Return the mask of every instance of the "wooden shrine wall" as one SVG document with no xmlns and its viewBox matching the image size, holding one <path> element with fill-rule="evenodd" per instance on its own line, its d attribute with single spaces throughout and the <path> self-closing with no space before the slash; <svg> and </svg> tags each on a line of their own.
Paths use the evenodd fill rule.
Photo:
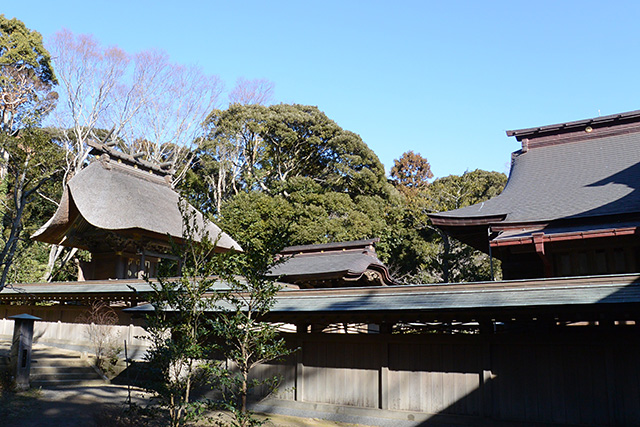
<svg viewBox="0 0 640 427">
<path fill-rule="evenodd" d="M 571 328 L 551 334 L 536 333 L 513 335 L 398 335 L 299 334 L 289 340 L 299 351 L 287 361 L 278 365 L 263 365 L 259 376 L 281 374 L 284 378 L 276 398 L 288 400 L 385 410 L 482 417 L 500 420 L 544 422 L 590 425 L 640 425 L 640 333 L 633 327 L 616 327 L 608 331 L 585 328 Z"/>
</svg>

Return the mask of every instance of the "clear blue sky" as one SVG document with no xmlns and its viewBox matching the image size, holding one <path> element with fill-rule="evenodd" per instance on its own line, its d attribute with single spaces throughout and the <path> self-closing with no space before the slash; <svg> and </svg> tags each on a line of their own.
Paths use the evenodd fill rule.
<svg viewBox="0 0 640 427">
<path fill-rule="evenodd" d="M 209 73 L 218 75 L 231 87 L 238 77 L 270 79 L 276 84 L 275 101 L 316 105 L 343 128 L 359 133 L 388 169 L 403 152 L 413 150 L 428 158 L 437 177 L 479 168 L 507 172 L 511 152 L 519 148 L 518 142 L 505 136 L 505 130 L 544 125 L 640 109 L 640 2 L 566 1 L 358 1 L 340 0 L 306 1 L 191 1 L 138 0 L 50 1 L 4 1 L 0 13 L 23 20 L 27 26 L 46 37 L 65 27 L 75 33 L 92 33 L 105 45 L 117 45 L 130 52 L 151 48 L 165 49 L 175 62 L 200 65 Z"/>
</svg>

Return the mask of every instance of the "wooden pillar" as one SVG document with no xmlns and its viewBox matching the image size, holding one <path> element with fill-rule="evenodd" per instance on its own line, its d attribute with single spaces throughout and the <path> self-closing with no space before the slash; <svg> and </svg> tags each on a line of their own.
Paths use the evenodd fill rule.
<svg viewBox="0 0 640 427">
<path fill-rule="evenodd" d="M 382 410 L 388 410 L 389 408 L 389 341 L 386 335 L 381 343 L 381 347 L 380 351 L 381 355 L 381 360 L 378 377 L 378 408 Z"/>
<path fill-rule="evenodd" d="M 621 410 L 621 402 L 619 394 L 617 392 L 615 370 L 616 372 L 616 359 L 615 354 L 610 345 L 605 347 L 605 367 L 606 389 L 606 394 L 608 406 L 608 411 L 609 415 L 608 424 L 613 425 L 624 425 L 624 415 Z"/>
<path fill-rule="evenodd" d="M 142 250 L 140 256 L 140 269 L 137 275 L 139 280 L 140 279 L 144 279 L 145 276 L 147 272 L 146 271 L 146 259 L 145 252 L 146 251 Z"/>
<path fill-rule="evenodd" d="M 486 338 L 481 342 L 482 350 L 482 362 L 480 376 L 480 386 L 482 402 L 481 403 L 481 414 L 485 417 L 490 419 L 493 415 L 493 410 L 492 381 L 494 377 L 492 372 L 491 339 Z"/>
<path fill-rule="evenodd" d="M 305 342 L 303 338 L 309 329 L 307 324 L 296 324 L 298 338 L 296 341 L 296 345 L 298 349 L 296 352 L 294 388 L 294 400 L 298 402 L 303 401 L 304 375 L 304 370 L 303 355 L 305 350 L 304 347 Z"/>
</svg>

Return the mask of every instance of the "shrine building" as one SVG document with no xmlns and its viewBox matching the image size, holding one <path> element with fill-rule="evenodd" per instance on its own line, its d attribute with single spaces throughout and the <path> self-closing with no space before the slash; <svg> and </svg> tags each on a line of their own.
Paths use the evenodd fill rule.
<svg viewBox="0 0 640 427">
<path fill-rule="evenodd" d="M 85 249 L 91 253 L 91 262 L 81 263 L 78 280 L 94 280 L 140 278 L 144 274 L 156 278 L 158 263 L 162 258 L 175 258 L 171 253 L 172 242 L 179 244 L 183 242 L 184 218 L 188 218 L 200 233 L 206 233 L 219 251 L 241 250 L 240 246 L 214 223 L 204 220 L 202 214 L 185 202 L 181 202 L 178 193 L 171 188 L 171 172 L 159 166 L 113 149 L 107 144 L 89 143 L 96 159 L 72 178 L 64 187 L 62 199 L 54 216 L 33 235 L 33 239 L 52 244 Z"/>
<path fill-rule="evenodd" d="M 503 279 L 512 279 L 596 275 L 640 272 L 640 242 L 638 235 L 640 224 L 640 111 L 624 113 L 553 125 L 510 131 L 506 135 L 515 137 L 522 144 L 520 150 L 513 153 L 509 179 L 504 190 L 500 195 L 484 202 L 452 211 L 430 214 L 433 223 L 457 239 L 502 260 Z"/>
</svg>

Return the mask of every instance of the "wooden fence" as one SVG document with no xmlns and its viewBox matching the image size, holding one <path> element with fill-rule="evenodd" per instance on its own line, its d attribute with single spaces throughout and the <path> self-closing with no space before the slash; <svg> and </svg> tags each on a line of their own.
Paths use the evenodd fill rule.
<svg viewBox="0 0 640 427">
<path fill-rule="evenodd" d="M 301 348 L 284 363 L 261 366 L 258 376 L 282 375 L 283 381 L 275 398 L 293 401 L 317 403 L 373 409 L 470 416 L 501 420 L 590 425 L 640 425 L 640 358 L 639 333 L 633 326 L 609 331 L 586 328 L 567 328 L 554 333 L 531 333 L 515 335 L 389 335 L 299 334 L 289 338 L 290 346 Z"/>
</svg>

